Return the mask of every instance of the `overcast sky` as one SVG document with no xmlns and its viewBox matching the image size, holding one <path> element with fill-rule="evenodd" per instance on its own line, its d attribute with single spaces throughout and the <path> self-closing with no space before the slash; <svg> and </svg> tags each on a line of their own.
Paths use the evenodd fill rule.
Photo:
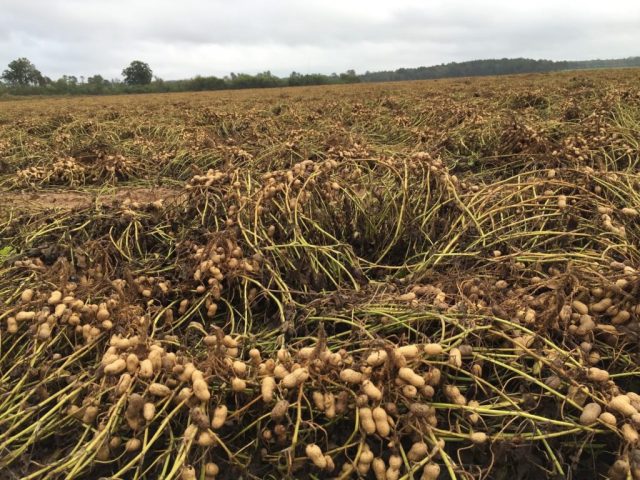
<svg viewBox="0 0 640 480">
<path fill-rule="evenodd" d="M 337 0 L 0 0 L 0 70 L 12 59 L 26 56 L 46 75 L 54 79 L 64 74 L 89 76 L 98 73 L 107 78 L 119 77 L 122 68 L 135 58 L 148 62 L 157 76 L 166 79 L 188 78 L 197 74 L 223 76 L 232 71 L 252 73 L 269 70 L 278 75 L 288 75 L 291 71 L 331 73 L 353 68 L 359 72 L 420 66 L 482 58 L 521 57 L 560 59 L 614 58 L 640 55 L 640 0 Z"/>
</svg>

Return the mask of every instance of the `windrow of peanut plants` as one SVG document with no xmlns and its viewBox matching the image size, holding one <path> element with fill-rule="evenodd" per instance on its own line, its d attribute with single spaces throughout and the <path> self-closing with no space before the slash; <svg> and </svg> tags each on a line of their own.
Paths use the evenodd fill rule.
<svg viewBox="0 0 640 480">
<path fill-rule="evenodd" d="M 640 147 L 640 86 L 636 69 L 480 79 L 216 93 L 3 101 L 0 109 L 0 477 L 24 479 L 264 479 L 299 478 L 439 479 L 582 478 L 640 479 Z"/>
</svg>

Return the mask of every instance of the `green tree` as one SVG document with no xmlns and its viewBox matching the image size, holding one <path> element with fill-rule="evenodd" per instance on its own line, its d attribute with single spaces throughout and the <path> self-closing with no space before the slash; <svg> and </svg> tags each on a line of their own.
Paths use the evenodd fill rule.
<svg viewBox="0 0 640 480">
<path fill-rule="evenodd" d="M 108 83 L 108 81 L 104 79 L 101 75 L 97 74 L 87 78 L 87 84 L 92 85 L 103 85 L 107 83 Z"/>
<path fill-rule="evenodd" d="M 45 83 L 45 78 L 41 73 L 28 59 L 23 57 L 12 61 L 8 64 L 8 68 L 2 74 L 1 78 L 9 84 L 15 86 L 42 85 Z"/>
<path fill-rule="evenodd" d="M 344 83 L 357 83 L 361 81 L 361 80 L 353 69 L 348 69 L 345 73 L 341 73 L 340 76 L 340 80 Z"/>
<path fill-rule="evenodd" d="M 76 76 L 72 75 L 63 75 L 58 81 L 67 85 L 74 87 L 78 84 L 78 80 Z"/>
<path fill-rule="evenodd" d="M 93 93 L 102 93 L 105 89 L 105 88 L 109 86 L 109 80 L 104 79 L 101 75 L 97 74 L 87 78 L 87 82 L 88 90 Z"/>
<path fill-rule="evenodd" d="M 124 83 L 130 85 L 146 85 L 151 83 L 153 76 L 152 70 L 147 63 L 136 60 L 131 62 L 131 64 L 122 71 L 122 75 L 124 78 Z"/>
</svg>

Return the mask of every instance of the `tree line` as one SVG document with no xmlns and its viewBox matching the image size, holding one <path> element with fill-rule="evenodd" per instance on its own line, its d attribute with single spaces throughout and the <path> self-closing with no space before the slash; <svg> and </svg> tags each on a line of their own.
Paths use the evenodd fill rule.
<svg viewBox="0 0 640 480">
<path fill-rule="evenodd" d="M 98 74 L 85 78 L 66 74 L 55 81 L 44 75 L 26 58 L 20 58 L 10 62 L 0 77 L 0 94 L 27 95 L 150 93 L 256 88 L 342 84 L 364 82 L 378 82 L 435 79 L 457 77 L 551 72 L 564 70 L 598 68 L 640 67 L 640 57 L 631 57 L 623 59 L 591 60 L 587 61 L 563 61 L 537 60 L 522 58 L 510 59 L 506 58 L 455 62 L 428 67 L 402 68 L 392 71 L 367 72 L 359 75 L 353 70 L 338 74 L 304 74 L 293 71 L 288 77 L 279 77 L 268 71 L 255 74 L 233 73 L 222 78 L 213 76 L 197 76 L 190 79 L 166 81 L 153 75 L 153 71 L 147 63 L 136 60 L 122 70 L 122 79 L 106 79 Z"/>
<path fill-rule="evenodd" d="M 64 75 L 55 81 L 42 74 L 30 60 L 23 58 L 11 61 L 0 77 L 0 94 L 5 93 L 16 95 L 101 94 L 140 93 L 155 93 L 255 88 L 267 88 L 291 86 L 318 85 L 356 83 L 361 81 L 354 70 L 348 70 L 344 73 L 327 75 L 321 74 L 302 74 L 294 71 L 287 77 L 279 77 L 267 71 L 253 75 L 244 73 L 231 73 L 223 78 L 212 76 L 197 76 L 191 79 L 166 81 L 153 75 L 151 67 L 147 63 L 136 60 L 122 70 L 122 79 L 106 79 L 99 75 L 90 76 L 86 78 L 69 75 Z"/>
<path fill-rule="evenodd" d="M 501 75 L 531 73 L 543 73 L 568 70 L 604 68 L 640 67 L 640 57 L 630 57 L 622 59 L 616 59 L 577 61 L 562 61 L 538 60 L 523 58 L 507 59 L 509 58 L 477 60 L 462 62 L 453 62 L 429 67 L 403 68 L 391 71 L 366 72 L 358 77 L 364 82 L 379 82 L 434 79 L 479 76 Z"/>
</svg>

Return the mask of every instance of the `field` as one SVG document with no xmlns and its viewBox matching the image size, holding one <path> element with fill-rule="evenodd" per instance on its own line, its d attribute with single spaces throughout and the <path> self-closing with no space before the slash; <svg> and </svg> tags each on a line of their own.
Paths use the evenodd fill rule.
<svg viewBox="0 0 640 480">
<path fill-rule="evenodd" d="M 279 479 L 283 478 L 456 479 L 640 479 L 640 70 L 614 70 L 510 77 L 211 93 L 11 100 L 0 102 L 0 466 L 1 479 Z"/>
</svg>

